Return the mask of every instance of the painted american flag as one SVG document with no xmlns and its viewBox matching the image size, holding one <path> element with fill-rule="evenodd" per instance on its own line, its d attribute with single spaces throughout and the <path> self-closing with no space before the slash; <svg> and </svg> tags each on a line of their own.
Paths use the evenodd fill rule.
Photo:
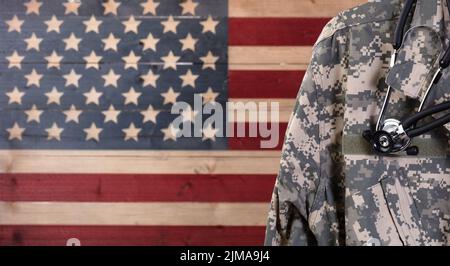
<svg viewBox="0 0 450 266">
<path fill-rule="evenodd" d="M 312 46 L 325 23 L 341 10 L 360 4 L 361 0 L 316 0 L 142 0 L 136 1 L 102 0 L 0 0 L 0 245 L 262 245 L 266 216 L 278 165 L 282 139 L 304 71 L 309 61 Z M 181 101 L 193 104 L 195 94 L 200 94 L 204 102 L 214 102 L 224 106 L 226 102 L 280 102 L 280 143 L 274 150 L 260 150 L 260 138 L 216 137 L 214 133 L 221 129 L 212 124 L 201 127 L 200 137 L 191 138 L 177 137 L 170 128 L 177 115 L 169 113 L 173 103 Z M 192 110 L 183 114 L 185 123 L 193 124 L 198 113 Z"/>
</svg>

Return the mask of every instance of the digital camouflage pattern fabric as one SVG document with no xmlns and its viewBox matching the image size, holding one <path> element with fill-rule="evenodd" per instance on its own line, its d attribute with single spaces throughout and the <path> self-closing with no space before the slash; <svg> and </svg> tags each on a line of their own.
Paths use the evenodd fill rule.
<svg viewBox="0 0 450 266">
<path fill-rule="evenodd" d="M 449 143 L 450 127 L 442 127 L 413 141 L 420 149 L 419 156 L 408 156 L 404 154 L 393 156 L 379 156 L 373 153 L 362 137 L 362 132 L 370 128 L 374 129 L 388 86 L 395 88 L 387 112 L 389 118 L 402 119 L 417 111 L 420 102 L 438 65 L 440 55 L 449 45 L 450 21 L 445 0 L 418 0 L 414 13 L 408 23 L 408 28 L 395 65 L 390 71 L 389 64 L 393 51 L 392 44 L 398 17 L 403 8 L 404 0 L 375 0 L 342 13 L 328 23 L 314 47 L 312 59 L 299 92 L 295 109 L 289 124 L 282 153 L 280 171 L 276 182 L 267 224 L 265 245 L 450 245 L 450 152 Z M 427 107 L 450 99 L 450 73 L 447 68 L 427 102 Z"/>
</svg>

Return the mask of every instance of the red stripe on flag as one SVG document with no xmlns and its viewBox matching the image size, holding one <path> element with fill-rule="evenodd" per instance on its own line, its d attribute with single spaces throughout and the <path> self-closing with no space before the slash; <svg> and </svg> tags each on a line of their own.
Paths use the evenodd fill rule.
<svg viewBox="0 0 450 266">
<path fill-rule="evenodd" d="M 110 245 L 125 246 L 150 246 L 154 245 L 167 246 L 195 246 L 199 245 L 206 246 L 216 246 L 220 245 L 231 246 L 248 246 L 252 245 L 259 246 L 263 245 L 265 229 L 264 227 L 238 227 L 196 226 L 127 226 L 2 226 L 0 228 L 0 246 L 65 246 L 68 239 L 75 238 L 81 242 L 81 245 L 90 246 L 106 246 Z"/>
<path fill-rule="evenodd" d="M 304 71 L 229 71 L 229 98 L 282 98 L 287 99 L 292 98 L 296 98 L 301 82 L 305 73 Z"/>
<path fill-rule="evenodd" d="M 323 28 L 331 18 L 229 18 L 229 45 L 259 45 L 257 46 L 271 45 L 302 46 L 308 46 L 313 45 L 319 36 Z"/>
<path fill-rule="evenodd" d="M 73 174 L 1 174 L 0 179 L 0 201 L 53 201 L 76 202 L 193 202 L 269 202 L 275 180 L 274 175 L 131 175 Z"/>
<path fill-rule="evenodd" d="M 249 133 L 250 125 L 256 126 L 257 129 L 259 124 L 255 123 L 245 123 L 246 137 L 240 138 L 236 136 L 236 134 L 238 127 L 238 123 L 235 123 L 234 128 L 235 133 L 235 137 L 230 137 L 228 140 L 229 149 L 234 150 L 261 150 L 261 141 L 265 140 L 269 140 L 271 138 L 262 138 L 259 133 L 257 137 L 249 137 Z M 266 150 L 281 150 L 283 143 L 285 134 L 287 127 L 288 123 L 279 123 L 278 137 L 278 141 L 277 146 L 271 149 Z"/>
</svg>

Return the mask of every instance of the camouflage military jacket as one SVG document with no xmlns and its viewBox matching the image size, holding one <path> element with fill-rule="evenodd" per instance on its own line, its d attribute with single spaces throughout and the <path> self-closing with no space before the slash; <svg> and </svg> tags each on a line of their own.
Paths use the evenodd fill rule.
<svg viewBox="0 0 450 266">
<path fill-rule="evenodd" d="M 413 140 L 420 149 L 419 156 L 396 155 L 392 156 L 380 156 L 372 152 L 362 137 L 362 132 L 367 129 L 374 129 L 388 86 L 395 88 L 387 112 L 389 118 L 402 119 L 415 112 L 437 68 L 440 57 L 449 45 L 450 31 L 449 14 L 444 0 L 418 0 L 415 10 L 408 22 L 403 44 L 394 67 L 389 68 L 394 32 L 405 0 L 375 0 L 341 13 L 328 23 L 314 47 L 312 59 L 298 94 L 296 106 L 288 126 L 283 149 L 279 174 L 276 182 L 267 224 L 266 245 L 450 245 L 450 173 L 449 124 Z M 450 72 L 447 68 L 438 84 L 432 90 L 427 106 L 450 100 Z"/>
</svg>

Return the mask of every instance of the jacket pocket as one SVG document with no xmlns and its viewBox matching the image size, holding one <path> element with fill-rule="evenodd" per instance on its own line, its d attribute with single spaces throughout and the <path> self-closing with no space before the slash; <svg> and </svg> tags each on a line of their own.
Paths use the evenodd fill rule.
<svg viewBox="0 0 450 266">
<path fill-rule="evenodd" d="M 380 180 L 380 185 L 382 188 L 384 197 L 392 218 L 397 229 L 397 231 L 404 245 L 415 246 L 424 245 L 424 239 L 421 218 L 417 208 L 416 203 L 412 195 L 410 187 L 408 185 L 408 178 L 403 166 L 396 171 L 399 175 L 391 175 Z"/>
<path fill-rule="evenodd" d="M 379 243 L 379 245 L 422 245 L 422 233 L 420 216 L 407 181 L 406 170 L 410 164 L 417 165 L 416 159 L 410 158 L 396 158 L 362 155 L 346 155 L 346 219 L 347 244 L 352 245 L 371 245 Z"/>
<path fill-rule="evenodd" d="M 347 242 L 348 245 L 369 245 L 396 246 L 403 245 L 403 243 L 386 201 L 384 193 L 381 184 L 378 183 L 361 191 L 353 192 L 348 191 L 346 198 L 346 220 Z"/>
<path fill-rule="evenodd" d="M 418 211 L 421 219 L 424 236 L 425 245 L 450 245 L 450 232 L 449 228 L 450 216 L 450 158 L 446 159 L 436 160 L 417 159 L 417 164 L 409 167 L 406 172 L 408 186 L 411 192 L 413 200 Z"/>
</svg>

